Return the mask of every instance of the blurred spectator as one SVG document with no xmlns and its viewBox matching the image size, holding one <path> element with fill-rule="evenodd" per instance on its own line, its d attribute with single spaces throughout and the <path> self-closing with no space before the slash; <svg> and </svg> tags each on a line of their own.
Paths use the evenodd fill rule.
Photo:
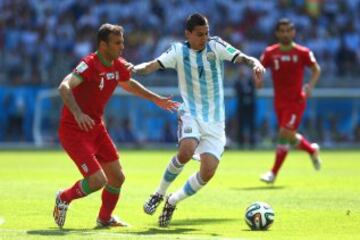
<svg viewBox="0 0 360 240">
<path fill-rule="evenodd" d="M 272 1 L 263 0 L 245 1 L 229 0 L 225 1 L 213 0 L 206 1 L 206 7 L 202 0 L 189 0 L 179 1 L 157 0 L 152 1 L 142 0 L 127 1 L 68 0 L 64 1 L 46 0 L 0 0 L 0 64 L 5 74 L 0 74 L 0 82 L 5 84 L 12 85 L 11 76 L 15 70 L 21 74 L 21 83 L 33 82 L 30 76 L 38 70 L 41 74 L 40 83 L 54 86 L 58 84 L 59 79 L 74 66 L 74 61 L 68 59 L 77 59 L 95 49 L 93 36 L 88 34 L 96 30 L 100 24 L 106 22 L 119 23 L 124 26 L 127 33 L 127 51 L 125 57 L 134 62 L 141 62 L 158 56 L 158 53 L 169 47 L 170 42 L 183 35 L 182 28 L 184 18 L 195 11 L 203 12 L 214 23 L 210 33 L 216 32 L 225 39 L 234 44 L 243 46 L 243 50 L 251 55 L 259 55 L 262 48 L 273 41 L 272 30 L 275 21 L 281 17 L 287 17 L 293 20 L 298 28 L 298 39 L 313 50 L 324 70 L 323 77 L 333 76 L 335 66 L 339 66 L 338 75 L 352 73 L 357 68 L 360 56 L 360 0 L 336 1 L 286 1 L 282 0 Z M 176 84 L 174 80 L 168 84 Z M 337 80 L 332 80 L 335 85 Z"/>
<path fill-rule="evenodd" d="M 13 91 L 15 92 L 10 92 L 6 97 L 5 95 L 4 104 L 5 108 L 6 106 L 5 112 L 7 112 L 8 118 L 7 117 L 5 140 L 8 141 L 12 142 L 19 141 L 24 141 L 24 137 L 25 138 L 23 129 L 25 112 L 25 101 L 24 96 L 23 96 L 17 92 Z"/>
<path fill-rule="evenodd" d="M 354 137 L 354 141 L 357 143 L 360 143 L 360 121 L 356 126 L 354 130 L 354 135 L 353 133 Z"/>
<path fill-rule="evenodd" d="M 239 77 L 235 84 L 235 89 L 237 97 L 237 116 L 238 128 L 237 141 L 242 148 L 244 145 L 248 145 L 252 148 L 255 147 L 256 127 L 256 92 L 254 83 L 251 76 L 246 75 L 242 67 L 239 73 Z"/>
</svg>

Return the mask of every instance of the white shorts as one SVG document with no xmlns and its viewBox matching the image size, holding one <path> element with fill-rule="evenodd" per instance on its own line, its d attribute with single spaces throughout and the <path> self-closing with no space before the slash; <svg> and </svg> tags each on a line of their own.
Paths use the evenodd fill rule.
<svg viewBox="0 0 360 240">
<path fill-rule="evenodd" d="M 226 142 L 225 129 L 225 122 L 203 122 L 198 120 L 194 118 L 187 112 L 182 112 L 178 117 L 178 143 L 184 139 L 189 138 L 193 138 L 198 141 L 198 145 L 196 149 L 194 154 L 198 154 L 207 153 L 212 155 L 220 160 L 223 153 Z"/>
</svg>

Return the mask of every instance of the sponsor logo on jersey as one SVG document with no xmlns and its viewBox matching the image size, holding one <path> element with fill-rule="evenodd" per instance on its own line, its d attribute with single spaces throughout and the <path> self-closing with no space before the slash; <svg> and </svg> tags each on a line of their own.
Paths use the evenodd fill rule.
<svg viewBox="0 0 360 240">
<path fill-rule="evenodd" d="M 285 55 L 281 56 L 281 61 L 282 61 L 286 62 L 291 61 L 291 57 L 288 55 Z"/>
<path fill-rule="evenodd" d="M 79 73 L 83 73 L 88 67 L 88 65 L 83 61 L 81 61 L 77 66 L 75 69 L 75 72 L 81 74 Z"/>
</svg>

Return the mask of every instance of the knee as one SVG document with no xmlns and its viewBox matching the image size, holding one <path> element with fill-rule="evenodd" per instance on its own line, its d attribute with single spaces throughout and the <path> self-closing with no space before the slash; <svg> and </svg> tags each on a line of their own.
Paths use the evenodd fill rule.
<svg viewBox="0 0 360 240">
<path fill-rule="evenodd" d="M 102 188 L 106 185 L 108 181 L 106 176 L 103 174 L 96 174 L 92 176 L 91 176 L 88 178 L 89 186 L 91 190 L 96 191 Z"/>
<path fill-rule="evenodd" d="M 179 151 L 178 155 L 178 159 L 181 163 L 185 163 L 189 161 L 192 157 L 194 153 L 194 150 L 192 149 L 181 149 L 183 150 Z"/>
<path fill-rule="evenodd" d="M 125 181 L 125 175 L 122 171 L 117 175 L 116 176 L 114 180 L 114 184 L 112 185 L 116 185 L 113 187 L 121 187 Z"/>
<path fill-rule="evenodd" d="M 117 187 L 121 187 L 123 184 L 125 180 L 125 176 L 123 172 L 121 171 L 120 173 L 115 176 L 114 177 L 114 178 L 110 180 L 109 178 L 109 184 L 112 186 Z"/>
</svg>

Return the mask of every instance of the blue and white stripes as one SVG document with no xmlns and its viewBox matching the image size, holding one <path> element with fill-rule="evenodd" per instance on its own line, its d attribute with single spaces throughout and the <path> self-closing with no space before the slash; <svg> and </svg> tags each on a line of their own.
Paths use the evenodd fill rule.
<svg viewBox="0 0 360 240">
<path fill-rule="evenodd" d="M 224 60 L 231 61 L 241 52 L 219 38 L 211 38 L 206 45 L 205 49 L 199 51 L 193 50 L 187 42 L 180 43 L 178 42 L 173 44 L 170 49 L 161 55 L 157 60 L 166 68 L 172 68 L 176 70 L 178 74 L 179 86 L 180 92 L 184 102 L 184 109 L 187 111 L 195 118 L 205 122 L 220 122 L 225 120 L 224 98 L 223 87 L 224 70 L 223 63 Z"/>
</svg>

